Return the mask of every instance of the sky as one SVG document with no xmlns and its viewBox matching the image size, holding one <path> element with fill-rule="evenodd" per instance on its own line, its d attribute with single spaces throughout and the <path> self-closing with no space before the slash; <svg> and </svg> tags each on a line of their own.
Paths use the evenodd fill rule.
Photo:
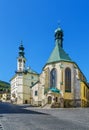
<svg viewBox="0 0 89 130">
<path fill-rule="evenodd" d="M 30 66 L 31 68 L 39 73 L 41 73 L 43 68 L 47 61 L 55 45 L 55 40 L 54 35 L 55 29 L 59 26 L 61 27 L 64 33 L 63 47 L 66 52 L 68 53 L 72 60 L 76 62 L 81 70 L 83 72 L 89 82 L 89 0 L 0 0 L 0 80 L 8 82 L 10 82 L 10 80 L 15 73 L 17 66 L 18 48 L 22 40 L 25 48 L 25 56 L 27 60 L 26 65 L 26 66 Z"/>
</svg>

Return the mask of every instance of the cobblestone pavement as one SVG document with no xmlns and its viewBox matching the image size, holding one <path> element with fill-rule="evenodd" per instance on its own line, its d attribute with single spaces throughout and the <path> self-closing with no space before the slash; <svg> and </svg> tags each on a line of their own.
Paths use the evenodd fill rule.
<svg viewBox="0 0 89 130">
<path fill-rule="evenodd" d="M 60 109 L 46 109 L 31 107 L 27 105 L 24 105 L 18 106 L 6 103 L 2 104 L 4 103 L 0 104 L 0 130 L 89 130 L 89 108 L 80 108 Z"/>
</svg>

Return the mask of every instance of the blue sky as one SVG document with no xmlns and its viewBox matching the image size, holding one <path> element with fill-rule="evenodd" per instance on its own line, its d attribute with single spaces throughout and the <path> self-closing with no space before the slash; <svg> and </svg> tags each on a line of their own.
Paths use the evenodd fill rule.
<svg viewBox="0 0 89 130">
<path fill-rule="evenodd" d="M 68 53 L 72 60 L 76 62 L 86 77 L 89 82 L 89 79 L 89 47 L 89 0 L 0 0 L 0 80 L 6 81 L 9 82 L 9 81 L 15 73 L 17 62 L 18 52 L 18 48 L 22 39 L 23 43 L 23 44 L 25 48 L 25 54 L 27 61 L 27 66 L 29 66 L 36 71 L 40 73 L 42 70 L 42 68 L 45 64 L 49 57 L 51 52 L 53 49 L 55 45 L 54 36 L 54 32 L 55 30 L 58 26 L 58 21 L 60 21 L 60 25 L 64 32 L 64 37 L 63 46 L 64 50 Z"/>
</svg>

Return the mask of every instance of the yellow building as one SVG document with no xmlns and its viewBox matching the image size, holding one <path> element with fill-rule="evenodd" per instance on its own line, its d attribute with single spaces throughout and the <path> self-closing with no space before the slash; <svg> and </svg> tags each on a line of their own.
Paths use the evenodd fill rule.
<svg viewBox="0 0 89 130">
<path fill-rule="evenodd" d="M 8 82 L 2 81 L 0 79 L 0 101 L 3 101 L 3 94 L 7 93 L 5 94 L 7 95 L 11 95 L 10 94 L 10 84 Z M 10 96 L 9 96 L 9 100 L 10 100 Z M 7 100 L 7 98 L 4 99 Z M 8 96 L 6 96 L 6 97 L 7 97 Z"/>
<path fill-rule="evenodd" d="M 10 93 L 8 92 L 0 92 L 0 101 L 10 101 Z"/>
<path fill-rule="evenodd" d="M 81 107 L 89 107 L 89 86 L 86 82 L 82 81 L 81 82 Z"/>
</svg>

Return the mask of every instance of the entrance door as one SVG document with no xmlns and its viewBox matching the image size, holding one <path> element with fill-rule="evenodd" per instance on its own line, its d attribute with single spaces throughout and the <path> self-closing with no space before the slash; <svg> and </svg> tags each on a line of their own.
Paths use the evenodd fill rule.
<svg viewBox="0 0 89 130">
<path fill-rule="evenodd" d="M 25 104 L 29 103 L 27 102 L 29 101 L 25 100 Z"/>
<path fill-rule="evenodd" d="M 50 95 L 48 98 L 48 104 L 51 104 L 52 102 L 52 97 Z"/>
</svg>

